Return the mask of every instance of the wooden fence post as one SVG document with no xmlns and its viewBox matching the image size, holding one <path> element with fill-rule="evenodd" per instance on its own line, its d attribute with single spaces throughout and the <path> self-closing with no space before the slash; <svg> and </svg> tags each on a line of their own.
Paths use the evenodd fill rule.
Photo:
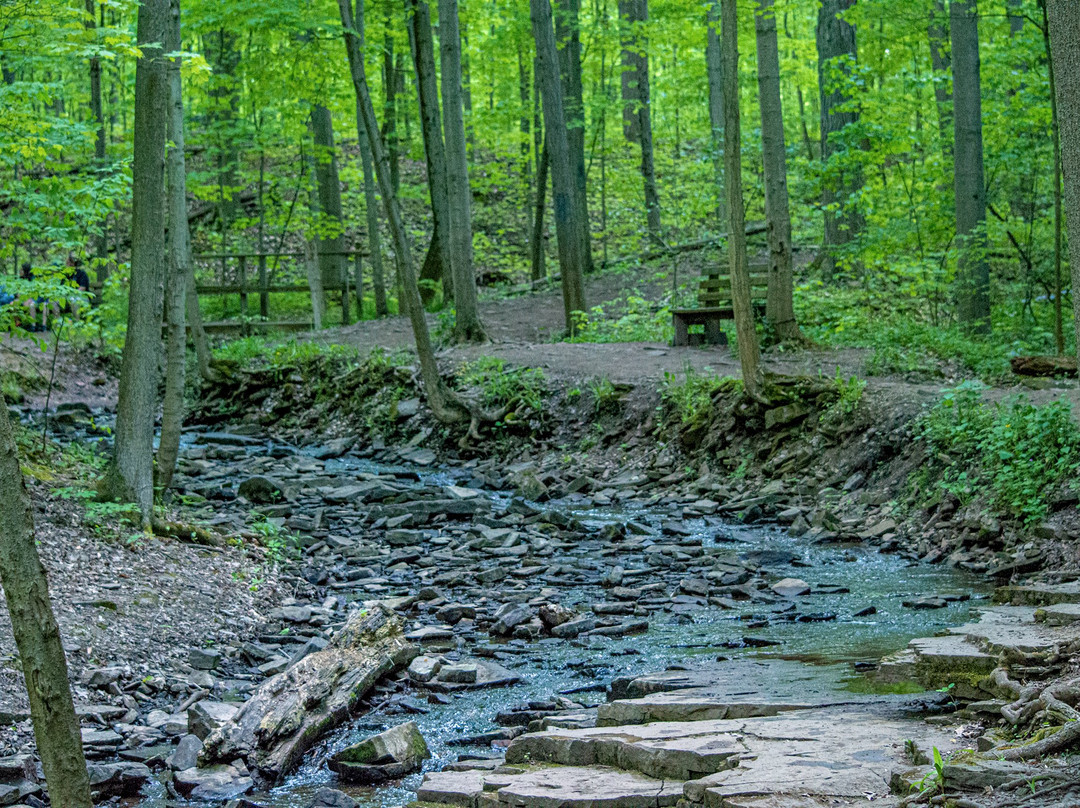
<svg viewBox="0 0 1080 808">
<path fill-rule="evenodd" d="M 268 280 L 267 272 L 266 257 L 265 252 L 258 255 L 258 274 L 260 309 L 260 316 L 265 320 L 269 318 Z"/>
</svg>

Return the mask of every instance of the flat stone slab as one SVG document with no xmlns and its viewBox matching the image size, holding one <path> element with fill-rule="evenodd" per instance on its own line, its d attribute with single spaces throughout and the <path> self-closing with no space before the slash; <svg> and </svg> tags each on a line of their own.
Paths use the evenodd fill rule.
<svg viewBox="0 0 1080 808">
<path fill-rule="evenodd" d="M 700 721 L 691 723 L 670 722 L 641 725 L 584 729 L 552 729 L 520 736 L 511 743 L 506 754 L 506 763 L 546 762 L 577 766 L 605 765 L 638 772 L 654 778 L 686 780 L 695 779 L 729 768 L 737 762 L 732 759 L 745 750 L 730 721 Z"/>
<path fill-rule="evenodd" d="M 512 806 L 516 808 L 664 808 L 675 805 L 683 795 L 684 782 L 655 780 L 637 773 L 606 767 L 553 767 L 534 769 L 517 775 L 478 771 L 429 773 L 418 790 L 417 799 L 423 802 L 433 802 L 477 808 L 481 806 Z"/>
<path fill-rule="evenodd" d="M 841 669 L 807 666 L 796 662 L 781 660 L 731 660 L 704 671 L 667 673 L 673 674 L 665 679 L 663 674 L 641 677 L 630 683 L 629 692 L 667 686 L 668 690 L 656 690 L 637 698 L 616 700 L 598 707 L 597 726 L 614 726 L 654 722 L 683 721 L 703 721 L 776 715 L 780 712 L 847 703 L 852 701 L 836 694 L 841 689 Z M 670 688 L 680 681 L 698 685 L 677 689 Z"/>
<path fill-rule="evenodd" d="M 1042 616 L 1048 626 L 1066 626 L 1080 622 L 1080 604 L 1071 603 L 1048 606 L 1042 610 Z"/>
<path fill-rule="evenodd" d="M 982 611 L 977 621 L 950 629 L 951 634 L 964 636 L 987 652 L 996 655 L 1006 651 L 1023 657 L 1048 652 L 1058 645 L 1066 645 L 1080 639 L 1080 624 L 1054 626 L 1035 622 L 1035 608 L 1028 606 L 994 606 Z"/>
<path fill-rule="evenodd" d="M 954 734 L 928 726 L 922 722 L 885 717 L 875 712 L 846 708 L 775 716 L 730 723 L 745 749 L 738 759 L 738 765 L 685 784 L 684 791 L 688 802 L 703 804 L 706 808 L 822 806 L 852 801 L 894 806 L 899 801 L 889 793 L 893 773 L 913 768 L 904 750 L 908 739 L 927 754 L 935 745 L 944 755 L 959 748 Z"/>
<path fill-rule="evenodd" d="M 995 603 L 1034 606 L 1043 606 L 1064 603 L 1080 603 L 1080 581 L 1060 584 L 1012 585 L 999 587 L 994 594 Z"/>
</svg>

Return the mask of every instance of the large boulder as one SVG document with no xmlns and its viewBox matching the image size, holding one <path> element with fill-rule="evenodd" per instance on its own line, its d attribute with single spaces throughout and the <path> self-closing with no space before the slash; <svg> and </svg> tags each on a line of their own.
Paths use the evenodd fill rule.
<svg viewBox="0 0 1080 808">
<path fill-rule="evenodd" d="M 278 782 L 298 765 L 303 755 L 327 733 L 344 723 L 351 717 L 357 704 L 381 678 L 406 666 L 419 652 L 403 638 L 401 620 L 381 604 L 368 611 L 356 611 L 325 649 L 310 654 L 286 670 L 267 680 L 233 718 L 207 736 L 200 760 L 203 764 L 244 758 L 250 767 L 272 782 Z"/>
<path fill-rule="evenodd" d="M 372 784 L 398 778 L 420 769 L 423 761 L 431 756 L 428 747 L 415 722 L 410 721 L 345 748 L 329 760 L 328 767 L 344 779 L 354 782 Z"/>
</svg>

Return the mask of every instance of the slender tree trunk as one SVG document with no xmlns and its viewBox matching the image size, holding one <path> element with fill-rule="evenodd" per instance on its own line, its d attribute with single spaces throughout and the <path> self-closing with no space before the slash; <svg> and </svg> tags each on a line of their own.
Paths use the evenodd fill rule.
<svg viewBox="0 0 1080 808">
<path fill-rule="evenodd" d="M 1034 187 L 1035 179 L 1030 163 L 1022 162 L 1015 178 L 1015 182 L 1010 201 L 1011 214 L 1030 226 L 1035 214 L 1035 198 Z M 1017 40 L 1022 36 L 1025 19 L 1024 0 L 1006 0 L 1006 15 L 1009 23 L 1010 39 Z M 1012 67 L 1013 71 L 1022 76 L 1027 74 L 1029 68 L 1025 59 L 1019 59 Z M 1009 91 L 1010 99 L 1025 89 L 1026 81 L 1021 80 L 1018 87 Z M 1029 150 L 1023 148 L 1022 153 Z"/>
<path fill-rule="evenodd" d="M 1053 152 L 1054 252 L 1054 286 L 1055 340 L 1058 356 L 1065 354 L 1063 299 L 1063 225 L 1062 166 L 1059 113 L 1056 92 L 1057 80 L 1052 53 L 1049 22 L 1046 1 L 1040 0 L 1040 9 L 1042 13 L 1042 31 L 1045 51 L 1047 59 L 1051 106 L 1051 129 Z"/>
<path fill-rule="evenodd" d="M 444 299 L 451 299 L 454 287 L 449 238 L 451 222 L 446 160 L 439 103 L 439 94 L 429 7 L 426 0 L 406 0 L 406 10 L 411 49 L 416 73 L 421 129 L 423 137 L 433 220 L 432 242 L 425 262 L 434 261 L 437 265 L 437 276 L 443 281 Z M 425 266 L 421 273 L 421 280 L 432 271 Z"/>
<path fill-rule="evenodd" d="M 168 185 L 168 263 L 165 290 L 166 356 L 162 419 L 157 461 L 158 483 L 162 490 L 169 487 L 175 469 L 183 423 L 186 361 L 186 334 L 185 311 L 189 278 L 191 274 L 190 241 L 186 195 L 186 172 L 181 67 L 180 56 L 169 61 L 169 104 L 167 137 L 171 144 L 166 156 L 166 166 Z M 167 54 L 181 51 L 181 13 L 180 0 L 170 0 L 170 17 L 165 46 Z"/>
<path fill-rule="evenodd" d="M 382 137 L 386 145 L 391 174 L 393 189 L 396 195 L 400 187 L 400 160 L 398 150 L 397 121 L 397 107 L 396 98 L 398 87 L 393 32 L 392 0 L 385 0 L 385 32 L 383 56 L 383 81 L 384 97 Z"/>
<path fill-rule="evenodd" d="M 521 136 L 520 150 L 521 196 L 523 203 L 523 219 L 528 222 L 531 210 L 532 169 L 530 136 L 531 132 L 530 109 L 530 94 L 531 76 L 527 68 L 523 44 L 519 41 L 517 50 L 519 82 L 519 97 L 521 108 L 519 123 L 519 129 Z"/>
<path fill-rule="evenodd" d="M 648 22 L 648 0 L 619 0 L 619 13 L 626 31 L 623 40 L 623 76 L 624 98 L 624 126 L 641 149 L 640 169 L 643 182 L 643 192 L 648 232 L 655 240 L 662 240 L 661 211 L 655 173 L 651 111 L 648 41 L 643 32 L 643 28 Z M 628 115 L 636 118 L 629 127 L 625 127 L 625 119 Z"/>
<path fill-rule="evenodd" d="M 1080 259 L 1080 67 L 1080 7 L 1072 0 L 1046 0 L 1060 135 L 1060 145 L 1066 219 L 1069 235 L 1069 249 L 1074 325 L 1077 349 L 1080 350 Z"/>
<path fill-rule="evenodd" d="M 334 140 L 332 118 L 329 108 L 317 103 L 311 110 L 312 135 L 315 148 L 313 156 L 321 222 L 316 230 L 321 234 L 317 237 L 318 261 L 323 288 L 344 288 L 344 280 L 347 270 L 347 263 L 344 255 L 343 212 L 338 165 Z M 325 237 L 322 232 L 333 233 Z"/>
<path fill-rule="evenodd" d="M 47 577 L 36 550 L 31 503 L 23 478 L 7 408 L 0 410 L 0 494 L 5 504 L 0 515 L 0 577 L 25 680 L 37 749 L 46 779 L 51 805 L 66 808 L 91 808 L 92 802 L 79 724 L 74 710 L 62 640 L 49 597 Z"/>
<path fill-rule="evenodd" d="M 170 0 L 145 0 L 138 10 L 137 41 L 143 53 L 136 66 L 135 89 L 134 156 L 132 166 L 131 274 L 126 338 L 123 350 L 115 430 L 114 454 L 102 486 L 102 495 L 137 503 L 145 526 L 149 524 L 153 507 L 153 448 L 154 416 L 157 406 L 158 365 L 161 343 L 164 267 L 164 172 L 168 90 L 166 63 L 161 45 L 167 33 Z"/>
<path fill-rule="evenodd" d="M 102 73 L 100 57 L 96 54 L 91 57 L 89 67 L 90 95 L 90 117 L 96 123 L 95 138 L 95 167 L 100 171 L 105 169 L 107 162 L 105 121 L 103 114 L 101 81 Z M 95 258 L 94 268 L 97 282 L 102 289 L 109 275 L 106 217 L 106 221 L 102 223 L 100 233 L 95 234 L 93 241 Z M 96 0 L 85 0 L 86 17 L 84 26 L 91 31 L 96 30 Z M 97 292 L 97 301 L 101 302 L 101 292 Z"/>
<path fill-rule="evenodd" d="M 482 342 L 486 337 L 479 317 L 472 240 L 471 191 L 468 174 L 466 132 L 463 109 L 462 81 L 462 51 L 457 0 L 438 0 L 444 134 L 445 138 L 450 227 L 447 241 L 450 247 L 454 282 L 455 324 L 454 336 L 460 342 Z"/>
<path fill-rule="evenodd" d="M 818 16 L 817 37 L 821 115 L 821 150 L 823 163 L 827 165 L 836 157 L 842 163 L 828 172 L 837 179 L 827 178 L 823 181 L 822 203 L 824 212 L 824 231 L 822 265 L 825 278 L 831 278 L 844 248 L 854 240 L 863 227 L 855 199 L 862 186 L 861 169 L 844 158 L 853 147 L 846 147 L 837 140 L 844 128 L 859 121 L 859 113 L 849 108 L 852 96 L 847 85 L 851 71 L 851 64 L 858 59 L 855 27 L 838 16 L 855 4 L 856 0 L 823 0 Z"/>
<path fill-rule="evenodd" d="M 399 204 L 392 185 L 390 164 L 383 145 L 362 59 L 354 58 L 359 49 L 348 48 L 350 69 L 358 104 L 371 148 L 385 212 L 392 237 L 402 290 L 401 300 L 409 317 L 414 336 L 426 398 L 433 413 L 440 421 L 451 423 L 469 419 L 472 414 L 449 389 L 440 376 L 420 296 L 408 233 L 402 220 Z M 346 37 L 356 36 L 350 24 L 349 0 L 338 0 Z"/>
<path fill-rule="evenodd" d="M 575 327 L 575 312 L 585 312 L 584 274 L 586 266 L 586 245 L 582 237 L 582 229 L 576 221 L 574 200 L 575 186 L 568 142 L 562 87 L 559 76 L 558 55 L 553 26 L 551 6 L 549 0 L 530 0 L 531 19 L 536 44 L 545 124 L 546 144 L 551 165 L 554 210 L 560 262 L 565 320 L 568 333 L 573 334 Z"/>
<path fill-rule="evenodd" d="M 721 4 L 725 113 L 725 176 L 729 214 L 728 248 L 730 264 L 732 300 L 738 341 L 738 349 L 745 393 L 753 399 L 759 398 L 762 381 L 759 363 L 759 348 L 751 304 L 750 282 L 746 246 L 744 205 L 741 181 L 741 131 L 739 101 L 738 66 L 737 0 L 722 0 Z"/>
<path fill-rule="evenodd" d="M 238 112 L 238 99 L 236 73 L 240 60 L 240 54 L 236 46 L 236 34 L 222 26 L 210 36 L 207 56 L 214 70 L 210 88 L 211 110 L 217 127 L 215 150 L 215 155 L 219 193 L 218 212 L 222 241 L 222 250 L 226 251 L 228 230 L 236 216 L 236 203 L 233 197 L 233 190 L 237 183 L 237 171 L 239 158 L 234 131 Z"/>
<path fill-rule="evenodd" d="M 991 331 L 989 288 L 989 268 L 986 238 L 986 200 L 983 155 L 978 17 L 973 0 L 952 0 L 950 8 L 950 26 L 953 75 L 955 149 L 954 185 L 956 214 L 956 228 L 959 245 L 957 276 L 958 313 L 961 324 L 974 333 L 987 334 Z"/>
<path fill-rule="evenodd" d="M 564 111 L 566 115 L 567 136 L 574 181 L 575 218 L 582 230 L 582 238 L 585 245 L 585 273 L 592 273 L 595 268 L 592 258 L 592 242 L 587 193 L 587 180 L 585 166 L 585 125 L 582 80 L 580 29 L 580 0 L 563 0 L 554 16 L 564 100 Z"/>
<path fill-rule="evenodd" d="M 766 315 L 774 330 L 777 340 L 783 343 L 798 341 L 802 338 L 794 315 L 791 227 L 782 105 L 780 87 L 780 70 L 774 0 L 758 0 L 755 18 L 759 93 L 765 185 L 765 202 L 769 252 L 769 276 Z"/>
<path fill-rule="evenodd" d="M 360 104 L 360 88 L 355 86 L 356 68 L 352 72 L 357 100 L 357 118 L 358 144 L 361 157 L 364 185 L 365 207 L 368 235 L 368 244 L 372 268 L 372 285 L 376 316 L 384 318 L 388 313 L 381 248 L 376 190 L 376 181 L 372 155 Z M 344 31 L 343 37 L 350 66 L 363 63 L 364 35 L 364 0 L 356 0 L 356 12 L 355 19 L 349 0 L 339 0 L 339 10 Z"/>
<path fill-rule="evenodd" d="M 475 128 L 473 124 L 473 104 L 471 88 L 471 68 L 469 56 L 467 28 L 465 22 L 459 17 L 461 52 L 462 97 L 463 105 L 467 146 L 470 153 L 474 151 L 476 146 L 475 133 Z"/>
<path fill-rule="evenodd" d="M 928 31 L 935 98 L 942 155 L 948 172 L 952 167 L 953 141 L 952 94 L 949 83 L 951 79 L 951 59 L 948 49 L 948 34 L 946 24 L 948 17 L 943 0 L 932 0 L 930 21 Z"/>
<path fill-rule="evenodd" d="M 711 130 L 711 145 L 716 185 L 718 190 L 717 219 L 723 227 L 728 217 L 724 187 L 724 161 L 723 152 L 724 130 L 724 96 L 723 63 L 719 31 L 720 27 L 720 0 L 712 0 L 707 13 L 706 38 L 706 59 L 709 111 Z"/>
<path fill-rule="evenodd" d="M 549 153 L 545 145 L 541 150 L 536 178 L 535 210 L 533 220 L 533 236 L 531 248 L 531 277 L 534 282 L 541 280 L 546 277 L 544 238 L 544 216 L 546 205 L 546 196 L 549 168 Z"/>
<path fill-rule="evenodd" d="M 641 13 L 641 0 L 618 0 L 617 12 L 623 29 L 621 59 L 622 63 L 621 86 L 624 137 L 631 143 L 640 143 L 640 118 L 637 111 L 640 101 L 640 95 L 638 89 L 640 54 L 634 33 L 634 22 L 638 20 Z"/>
</svg>

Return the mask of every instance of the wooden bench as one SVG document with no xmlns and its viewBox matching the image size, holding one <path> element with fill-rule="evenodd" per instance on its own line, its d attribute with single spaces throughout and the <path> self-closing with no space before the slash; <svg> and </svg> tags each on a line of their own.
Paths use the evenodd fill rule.
<svg viewBox="0 0 1080 808">
<path fill-rule="evenodd" d="M 734 312 L 731 296 L 730 273 L 717 267 L 702 275 L 698 295 L 699 307 L 691 309 L 673 309 L 672 314 L 674 332 L 673 347 L 705 344 L 712 345 L 727 345 L 727 336 L 720 328 L 721 320 L 734 320 Z M 751 304 L 755 314 L 764 315 L 768 286 L 768 264 L 752 263 L 750 267 Z M 703 333 L 690 333 L 690 326 L 703 326 Z"/>
</svg>

